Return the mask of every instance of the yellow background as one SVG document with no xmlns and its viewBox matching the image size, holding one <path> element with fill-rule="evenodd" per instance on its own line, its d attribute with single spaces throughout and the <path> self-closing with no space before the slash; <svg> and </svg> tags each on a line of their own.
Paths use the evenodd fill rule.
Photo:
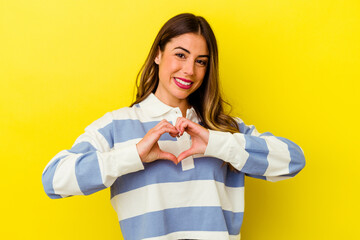
<svg viewBox="0 0 360 240">
<path fill-rule="evenodd" d="M 80 196 L 51 201 L 42 190 L 41 175 L 45 166 L 55 154 L 64 149 L 69 149 L 87 125 L 110 111 L 129 105 L 132 101 L 135 77 L 143 62 L 158 31 L 165 21 L 178 13 L 189 12 L 204 16 L 212 26 L 219 43 L 221 83 L 225 98 L 233 105 L 233 112 L 247 123 L 255 125 L 260 132 L 269 131 L 278 136 L 287 137 L 300 145 L 304 150 L 307 162 L 305 169 L 293 179 L 275 183 L 247 178 L 244 222 L 242 229 L 242 240 L 273 239 L 359 239 L 359 233 L 359 122 L 360 1 L 302 0 L 282 0 L 196 1 L 192 0 L 174 1 L 147 1 L 21 0 L 0 0 L 0 117 L 1 135 L 0 141 L 1 207 L 0 239 L 121 239 L 121 233 L 115 212 L 111 206 L 109 188 L 86 197 Z"/>
</svg>

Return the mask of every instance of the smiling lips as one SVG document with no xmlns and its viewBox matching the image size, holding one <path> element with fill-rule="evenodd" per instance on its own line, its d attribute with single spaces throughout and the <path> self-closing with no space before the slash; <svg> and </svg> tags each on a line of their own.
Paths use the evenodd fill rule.
<svg viewBox="0 0 360 240">
<path fill-rule="evenodd" d="M 180 78 L 175 78 L 174 76 L 174 81 L 177 86 L 183 89 L 189 89 L 193 83 L 192 81 L 186 79 Z"/>
</svg>

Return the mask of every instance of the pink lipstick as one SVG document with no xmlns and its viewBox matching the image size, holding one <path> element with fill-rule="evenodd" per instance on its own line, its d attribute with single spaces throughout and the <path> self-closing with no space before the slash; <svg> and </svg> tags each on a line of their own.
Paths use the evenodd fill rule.
<svg viewBox="0 0 360 240">
<path fill-rule="evenodd" d="M 193 83 L 192 81 L 186 79 L 174 77 L 173 79 L 174 79 L 175 84 L 179 87 L 183 89 L 189 89 Z"/>
</svg>

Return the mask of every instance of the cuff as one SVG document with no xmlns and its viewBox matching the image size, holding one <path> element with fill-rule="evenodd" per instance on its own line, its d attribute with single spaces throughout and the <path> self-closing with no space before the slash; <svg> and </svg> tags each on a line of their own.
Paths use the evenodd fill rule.
<svg viewBox="0 0 360 240">
<path fill-rule="evenodd" d="M 218 158 L 224 161 L 229 163 L 238 170 L 241 171 L 248 157 L 248 153 L 245 150 L 245 140 L 243 134 L 239 133 L 238 134 L 234 134 L 227 132 L 223 132 L 219 131 L 209 130 L 209 139 L 207 147 L 204 154 L 206 156 L 210 156 Z"/>
<path fill-rule="evenodd" d="M 107 182 L 111 184 L 113 183 L 113 179 L 125 174 L 138 171 L 144 169 L 144 166 L 139 156 L 137 151 L 136 144 L 132 144 L 121 148 L 112 150 L 108 152 L 99 153 L 101 159 L 103 169 L 102 170 L 104 179 L 104 183 L 107 187 Z"/>
</svg>

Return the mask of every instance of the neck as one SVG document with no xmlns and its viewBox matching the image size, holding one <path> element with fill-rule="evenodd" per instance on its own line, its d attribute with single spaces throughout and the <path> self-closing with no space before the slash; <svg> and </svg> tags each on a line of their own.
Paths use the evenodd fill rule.
<svg viewBox="0 0 360 240">
<path fill-rule="evenodd" d="M 173 107 L 179 107 L 180 111 L 181 110 L 183 118 L 184 117 L 186 117 L 186 111 L 191 107 L 189 104 L 187 99 L 179 99 L 175 97 L 167 97 L 163 96 L 160 92 L 156 91 L 155 94 L 156 97 L 161 101 L 167 105 Z"/>
</svg>

